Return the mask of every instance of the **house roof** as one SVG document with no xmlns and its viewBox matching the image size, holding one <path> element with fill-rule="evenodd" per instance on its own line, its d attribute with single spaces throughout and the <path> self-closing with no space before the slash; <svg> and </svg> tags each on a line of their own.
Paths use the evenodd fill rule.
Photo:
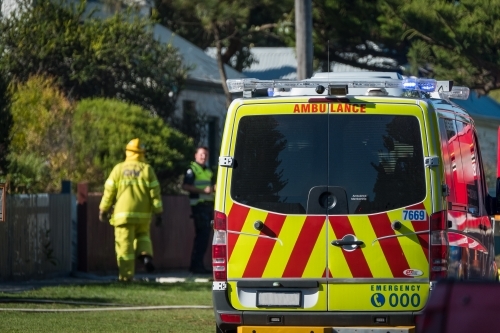
<svg viewBox="0 0 500 333">
<path fill-rule="evenodd" d="M 178 49 L 183 58 L 183 62 L 187 65 L 195 67 L 189 72 L 188 77 L 191 79 L 202 81 L 221 82 L 218 67 L 216 60 L 208 55 L 200 48 L 178 35 L 174 33 L 169 29 L 159 24 L 156 24 L 154 30 L 154 34 L 159 41 L 166 43 L 170 43 Z M 241 73 L 229 66 L 225 65 L 226 74 L 228 79 L 245 78 L 245 74 Z"/>
<path fill-rule="evenodd" d="M 295 51 L 295 49 L 290 47 L 255 47 L 250 49 L 255 61 L 249 68 L 244 69 L 243 72 L 246 76 L 254 78 L 266 80 L 279 79 L 296 79 L 297 65 L 297 61 Z"/>
<path fill-rule="evenodd" d="M 488 96 L 480 96 L 474 92 L 471 92 L 469 98 L 466 100 L 459 100 L 453 99 L 452 102 L 467 110 L 469 114 L 473 117 L 479 117 L 493 119 L 500 121 L 500 104 L 492 98 Z"/>
<path fill-rule="evenodd" d="M 284 79 L 288 79 L 293 80 L 297 79 L 297 61 L 295 48 L 291 47 L 252 47 L 250 50 L 255 60 L 255 61 L 249 68 L 245 68 L 242 72 L 249 78 L 255 78 L 263 80 Z M 332 62 L 332 72 L 345 72 L 364 71 L 366 70 L 346 65 Z M 205 53 L 215 59 L 215 48 L 208 48 Z"/>
</svg>

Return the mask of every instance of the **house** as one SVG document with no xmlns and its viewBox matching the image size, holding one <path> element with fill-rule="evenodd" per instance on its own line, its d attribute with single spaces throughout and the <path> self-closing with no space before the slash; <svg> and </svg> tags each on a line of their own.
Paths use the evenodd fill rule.
<svg viewBox="0 0 500 333">
<path fill-rule="evenodd" d="M 155 36 L 162 42 L 171 44 L 178 49 L 183 58 L 184 64 L 194 66 L 194 69 L 189 72 L 185 88 L 178 97 L 176 115 L 188 122 L 190 116 L 194 112 L 204 116 L 207 120 L 202 144 L 207 145 L 211 152 L 217 152 L 209 155 L 210 159 L 209 164 L 213 166 L 218 164 L 218 152 L 220 149 L 221 134 L 227 110 L 226 105 L 226 98 L 222 86 L 217 63 L 215 59 L 207 55 L 204 51 L 180 36 L 175 34 L 170 30 L 160 24 L 156 24 L 154 30 Z M 245 78 L 245 75 L 226 65 L 225 67 L 227 78 L 230 79 Z"/>
<path fill-rule="evenodd" d="M 226 99 L 223 89 L 216 60 L 206 54 L 203 50 L 164 26 L 159 24 L 155 24 L 153 33 L 158 40 L 166 44 L 170 44 L 177 48 L 182 57 L 184 64 L 194 68 L 189 71 L 186 85 L 178 97 L 175 116 L 185 122 L 189 122 L 195 114 L 200 115 L 206 120 L 206 124 L 201 130 L 202 136 L 200 144 L 207 146 L 213 154 L 209 155 L 210 159 L 208 164 L 213 166 L 218 164 L 218 154 L 220 147 L 221 135 L 226 113 Z M 114 11 L 110 10 L 99 1 L 94 1 L 87 2 L 88 10 L 97 9 L 97 15 L 104 17 L 112 15 Z M 129 0 L 137 6 L 141 15 L 151 15 L 151 4 L 145 0 Z M 226 74 L 228 79 L 246 78 L 246 76 L 229 66 L 225 65 Z"/>
<path fill-rule="evenodd" d="M 210 151 L 218 153 L 211 154 L 209 164 L 217 165 L 221 129 L 225 120 L 226 108 L 226 100 L 222 85 L 216 60 L 208 55 L 200 48 L 160 24 L 155 24 L 153 33 L 160 42 L 171 44 L 177 48 L 182 57 L 184 64 L 194 67 L 188 73 L 187 81 L 184 89 L 179 96 L 175 116 L 184 121 L 188 121 L 196 113 L 206 119 L 206 125 L 201 131 L 203 135 L 201 144 L 208 146 Z M 113 14 L 115 10 L 99 1 L 88 0 L 87 5 L 87 12 L 95 10 L 94 17 L 105 18 Z M 17 0 L 0 0 L 1 6 L 1 16 L 5 17 L 16 11 L 17 5 Z M 151 6 L 149 2 L 144 0 L 129 0 L 138 7 L 140 15 L 149 15 L 151 11 Z M 228 79 L 245 78 L 245 75 L 226 65 L 225 70 Z"/>
</svg>

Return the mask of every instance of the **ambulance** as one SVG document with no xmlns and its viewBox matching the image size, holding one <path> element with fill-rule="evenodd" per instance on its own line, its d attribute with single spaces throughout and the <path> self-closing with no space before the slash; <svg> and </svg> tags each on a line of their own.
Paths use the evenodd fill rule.
<svg viewBox="0 0 500 333">
<path fill-rule="evenodd" d="M 229 107 L 222 139 L 217 180 L 212 251 L 213 273 L 213 304 L 216 322 L 216 332 L 249 333 L 291 332 L 295 333 L 414 332 L 433 287 L 441 279 L 494 280 L 498 277 L 494 257 L 493 216 L 496 212 L 496 200 L 488 195 L 478 138 L 473 120 L 466 111 L 453 103 L 453 99 L 468 99 L 469 88 L 453 86 L 453 82 L 404 77 L 397 73 L 363 72 L 359 73 L 319 73 L 309 79 L 300 81 L 244 79 L 226 81 L 230 91 L 243 93 Z"/>
</svg>

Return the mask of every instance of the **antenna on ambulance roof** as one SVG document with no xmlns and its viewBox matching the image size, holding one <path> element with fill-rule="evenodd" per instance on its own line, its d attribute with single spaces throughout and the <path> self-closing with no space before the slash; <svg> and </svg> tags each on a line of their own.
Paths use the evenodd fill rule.
<svg viewBox="0 0 500 333">
<path fill-rule="evenodd" d="M 329 79 L 330 69 L 331 63 L 330 65 L 329 56 L 330 50 L 329 43 L 329 39 L 327 42 L 327 58 L 328 74 L 328 82 L 330 81 Z"/>
</svg>

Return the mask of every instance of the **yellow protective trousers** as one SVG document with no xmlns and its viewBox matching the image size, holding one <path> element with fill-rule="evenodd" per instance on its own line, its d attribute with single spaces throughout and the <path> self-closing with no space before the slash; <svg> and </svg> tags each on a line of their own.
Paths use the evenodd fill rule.
<svg viewBox="0 0 500 333">
<path fill-rule="evenodd" d="M 152 243 L 150 237 L 150 222 L 145 223 L 128 223 L 115 226 L 115 250 L 117 257 L 117 262 L 119 270 L 119 281 L 129 281 L 134 277 L 135 271 L 135 259 L 142 255 L 148 255 L 152 257 L 153 255 Z"/>
</svg>

